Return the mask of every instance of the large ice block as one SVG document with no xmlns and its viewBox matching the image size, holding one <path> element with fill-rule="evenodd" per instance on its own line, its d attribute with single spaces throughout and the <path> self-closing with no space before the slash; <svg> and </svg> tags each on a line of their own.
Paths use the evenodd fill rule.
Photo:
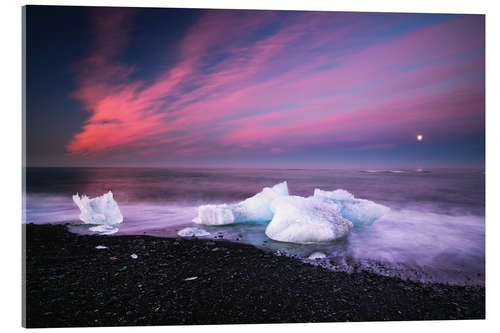
<svg viewBox="0 0 500 333">
<path fill-rule="evenodd" d="M 91 199 L 85 195 L 80 196 L 77 194 L 73 195 L 73 200 L 79 208 L 81 212 L 79 217 L 84 223 L 100 225 L 104 224 L 109 225 L 118 224 L 122 222 L 123 218 L 118 205 L 113 197 L 113 193 L 110 191 L 101 196 Z"/>
<path fill-rule="evenodd" d="M 330 241 L 347 236 L 353 227 L 352 223 L 341 216 L 338 205 L 330 202 L 325 202 L 319 199 L 312 197 L 289 196 L 275 199 L 271 205 L 274 216 L 264 232 L 269 238 L 278 241 L 304 244 Z"/>
<path fill-rule="evenodd" d="M 275 199 L 284 196 L 288 196 L 288 189 L 286 181 L 269 188 L 265 187 L 262 191 L 247 199 L 236 204 L 204 205 L 198 207 L 198 216 L 193 221 L 200 224 L 211 225 L 220 225 L 247 222 L 269 222 L 273 217 L 273 213 L 270 207 L 271 202 Z"/>
<path fill-rule="evenodd" d="M 324 191 L 320 189 L 315 189 L 313 197 L 317 198 L 326 202 L 334 203 L 338 205 L 342 216 L 352 222 L 356 226 L 363 226 L 370 225 L 389 211 L 389 208 L 385 206 L 368 200 L 355 198 L 352 194 L 344 190 L 340 189 L 333 191 Z"/>
</svg>

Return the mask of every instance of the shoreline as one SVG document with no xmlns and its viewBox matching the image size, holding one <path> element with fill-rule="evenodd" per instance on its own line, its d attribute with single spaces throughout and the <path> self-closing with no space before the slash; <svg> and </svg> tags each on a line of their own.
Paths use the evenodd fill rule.
<svg viewBox="0 0 500 333">
<path fill-rule="evenodd" d="M 115 236 L 79 235 L 68 232 L 65 225 L 44 225 L 22 224 L 26 250 L 25 264 L 26 280 L 26 320 L 22 323 L 27 327 L 135 326 L 164 325 L 320 322 L 419 320 L 485 319 L 485 288 L 480 286 L 462 286 L 408 281 L 367 272 L 352 273 L 336 272 L 286 256 L 278 256 L 250 245 L 210 239 L 162 238 L 150 236 Z M 96 249 L 100 245 L 107 248 Z"/>
</svg>

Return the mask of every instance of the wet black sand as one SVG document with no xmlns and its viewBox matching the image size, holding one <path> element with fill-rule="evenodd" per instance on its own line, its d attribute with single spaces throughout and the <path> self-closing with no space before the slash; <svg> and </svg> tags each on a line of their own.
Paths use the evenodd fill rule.
<svg viewBox="0 0 500 333">
<path fill-rule="evenodd" d="M 481 287 L 467 287 L 409 282 L 364 272 L 353 274 L 332 272 L 323 268 L 306 264 L 292 258 L 275 256 L 251 246 L 220 241 L 154 238 L 147 236 L 85 236 L 69 233 L 64 226 L 23 225 L 26 238 L 26 327 L 107 326 L 254 323 L 414 320 L 481 319 L 485 318 L 485 289 Z M 99 245 L 105 245 L 108 249 L 95 249 Z M 131 258 L 131 254 L 137 254 L 137 259 Z"/>
</svg>

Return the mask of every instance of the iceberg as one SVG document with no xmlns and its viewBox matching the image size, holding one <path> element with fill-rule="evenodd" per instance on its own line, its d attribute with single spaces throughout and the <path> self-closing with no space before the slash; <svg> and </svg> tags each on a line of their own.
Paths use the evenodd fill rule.
<svg viewBox="0 0 500 333">
<path fill-rule="evenodd" d="M 210 235 L 210 233 L 203 229 L 192 227 L 188 227 L 179 231 L 177 234 L 182 237 L 195 237 L 193 236 L 199 237 L 206 236 Z"/>
<path fill-rule="evenodd" d="M 192 221 L 196 223 L 208 225 L 221 225 L 246 222 L 269 222 L 274 216 L 270 206 L 272 201 L 278 198 L 288 196 L 288 192 L 287 181 L 275 185 L 271 188 L 267 187 L 255 195 L 243 201 L 236 204 L 204 205 L 198 207 L 198 216 Z"/>
<path fill-rule="evenodd" d="M 213 204 L 198 206 L 198 216 L 192 220 L 196 223 L 207 225 L 223 225 L 246 222 L 268 223 L 264 233 L 270 238 L 277 241 L 305 244 L 331 241 L 347 236 L 354 226 L 363 226 L 370 225 L 389 211 L 387 207 L 368 200 L 355 198 L 352 194 L 345 190 L 325 191 L 316 188 L 312 197 L 290 196 L 286 181 L 270 187 L 265 187 L 262 191 L 247 199 L 235 204 Z M 188 236 L 196 235 L 196 231 L 187 228 L 180 231 Z"/>
<path fill-rule="evenodd" d="M 274 199 L 271 204 L 271 206 L 274 216 L 265 229 L 265 234 L 270 238 L 277 241 L 305 244 L 331 241 L 337 239 L 347 236 L 354 226 L 350 221 L 342 217 L 339 206 L 332 202 L 326 202 L 320 199 L 313 197 L 288 196 Z"/>
<path fill-rule="evenodd" d="M 365 226 L 373 224 L 378 219 L 391 210 L 387 207 L 368 200 L 355 198 L 352 194 L 347 191 L 340 189 L 333 191 L 324 191 L 320 189 L 315 189 L 313 197 L 323 201 L 332 203 L 339 206 L 341 215 L 346 219 L 352 222 L 356 226 Z"/>
<path fill-rule="evenodd" d="M 121 223 L 124 220 L 117 203 L 113 198 L 113 193 L 110 191 L 101 196 L 90 199 L 88 196 L 84 195 L 80 197 L 78 194 L 73 195 L 73 200 L 80 209 L 81 213 L 79 217 L 84 223 L 100 225 L 112 225 Z M 92 230 L 95 231 L 105 231 L 103 230 Z"/>
</svg>

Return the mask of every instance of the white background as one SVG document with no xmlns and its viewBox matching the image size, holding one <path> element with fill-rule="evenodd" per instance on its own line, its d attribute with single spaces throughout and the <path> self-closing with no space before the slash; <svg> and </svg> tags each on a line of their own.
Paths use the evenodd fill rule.
<svg viewBox="0 0 500 333">
<path fill-rule="evenodd" d="M 96 328 L 92 332 L 158 332 L 166 330 L 177 332 L 187 332 L 202 331 L 224 333 L 236 330 L 242 333 L 258 330 L 271 331 L 302 332 L 309 329 L 318 332 L 344 331 L 355 332 L 440 332 L 500 331 L 499 276 L 498 263 L 500 259 L 499 244 L 500 240 L 499 215 L 500 204 L 499 177 L 500 170 L 499 159 L 500 144 L 499 99 L 500 92 L 499 69 L 500 13 L 496 1 L 478 0 L 461 1 L 425 0 L 404 1 L 400 0 L 365 0 L 331 1 L 309 0 L 305 1 L 281 0 L 226 1 L 222 0 L 158 1 L 145 0 L 61 1 L 33 1 L 3 0 L 1 6 L 0 73 L 1 87 L 0 91 L 1 157 L 0 238 L 1 249 L 0 254 L 0 325 L 5 332 L 22 331 L 21 324 L 21 142 L 22 135 L 21 112 L 21 6 L 27 4 L 174 7 L 211 8 L 292 9 L 346 11 L 423 12 L 430 13 L 467 13 L 486 14 L 486 135 L 486 165 L 486 217 L 487 273 L 486 277 L 487 303 L 487 320 L 368 323 L 342 323 L 320 324 L 195 326 L 118 328 Z M 59 333 L 70 329 L 57 329 Z M 72 329 L 73 332 L 88 329 Z"/>
</svg>

